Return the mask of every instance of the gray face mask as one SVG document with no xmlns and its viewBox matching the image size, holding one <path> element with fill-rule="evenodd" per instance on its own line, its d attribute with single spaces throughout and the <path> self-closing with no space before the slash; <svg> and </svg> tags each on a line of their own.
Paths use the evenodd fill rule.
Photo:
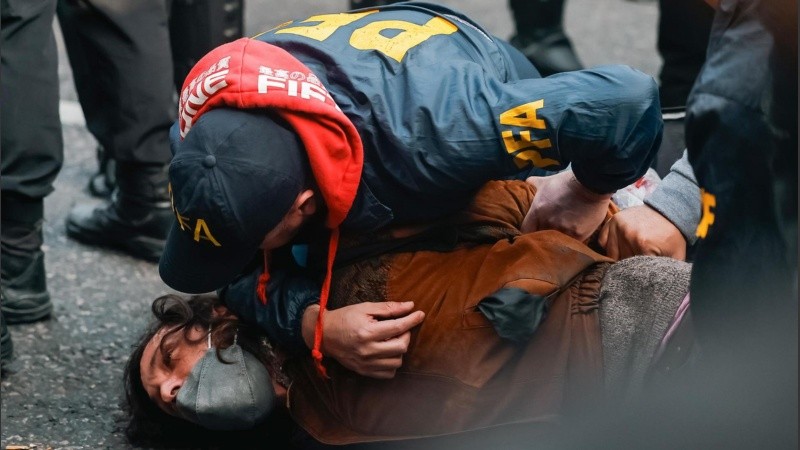
<svg viewBox="0 0 800 450">
<path fill-rule="evenodd" d="M 183 418 L 206 428 L 214 430 L 240 430 L 252 428 L 265 420 L 274 407 L 275 395 L 269 373 L 261 362 L 255 356 L 245 351 L 234 341 L 233 345 L 219 352 L 225 364 L 217 358 L 216 349 L 212 347 L 209 333 L 209 347 L 205 355 L 195 366 L 178 392 L 176 402 L 179 415 Z"/>
</svg>

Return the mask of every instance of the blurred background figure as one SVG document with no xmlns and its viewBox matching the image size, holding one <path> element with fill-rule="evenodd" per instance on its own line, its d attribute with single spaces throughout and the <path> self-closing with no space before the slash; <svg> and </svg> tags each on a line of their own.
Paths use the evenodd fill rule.
<svg viewBox="0 0 800 450">
<path fill-rule="evenodd" d="M 797 3 L 793 0 L 720 0 L 718 5 L 706 63 L 689 98 L 686 134 L 690 161 L 703 192 L 703 215 L 696 232 L 699 238 L 691 283 L 692 308 L 696 321 L 698 339 L 704 352 L 703 368 L 710 371 L 723 366 L 732 375 L 726 394 L 735 395 L 749 390 L 748 397 L 753 403 L 749 412 L 736 411 L 744 416 L 761 414 L 772 418 L 771 427 L 790 426 L 797 446 L 797 250 Z"/>
<path fill-rule="evenodd" d="M 571 433 L 575 441 L 559 448 L 576 449 L 603 443 L 608 448 L 655 448 L 798 449 L 798 249 L 797 245 L 798 169 L 798 13 L 796 0 L 709 0 L 716 8 L 706 61 L 687 100 L 686 133 L 689 159 L 703 193 L 702 217 L 696 232 L 699 237 L 690 280 L 691 312 L 698 351 L 684 367 L 671 367 L 675 378 L 667 388 L 649 393 L 626 410 L 595 413 L 584 431 Z"/>
<path fill-rule="evenodd" d="M 55 9 L 55 0 L 39 1 L 21 1 L 3 0 L 0 9 L 2 20 L 0 34 L 0 83 L 2 87 L 2 114 L 0 118 L 0 145 L 2 172 L 0 179 L 2 218 L 0 237 L 2 260 L 0 283 L 0 325 L 1 363 L 5 371 L 13 353 L 13 345 L 6 324 L 32 322 L 47 318 L 53 309 L 46 283 L 42 231 L 44 216 L 44 197 L 53 191 L 53 183 L 63 163 L 63 145 L 59 112 L 59 83 L 57 69 L 57 51 L 52 26 Z"/>
<path fill-rule="evenodd" d="M 76 206 L 69 215 L 66 226 L 68 236 L 87 244 L 115 248 L 142 259 L 158 261 L 172 218 L 167 187 L 167 168 L 171 155 L 168 137 L 169 129 L 176 118 L 176 94 L 193 64 L 211 48 L 243 36 L 243 0 L 59 0 L 57 9 L 80 103 L 85 115 L 88 129 L 99 143 L 99 170 L 88 185 L 93 195 L 110 198 L 104 205 L 84 204 Z"/>
</svg>

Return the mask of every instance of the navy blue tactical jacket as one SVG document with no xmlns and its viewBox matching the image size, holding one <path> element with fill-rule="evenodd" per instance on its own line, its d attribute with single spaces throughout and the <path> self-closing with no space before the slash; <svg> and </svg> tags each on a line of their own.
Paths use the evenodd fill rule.
<svg viewBox="0 0 800 450">
<path fill-rule="evenodd" d="M 521 79 L 508 54 L 498 41 L 464 16 L 440 6 L 421 3 L 408 3 L 369 10 L 315 16 L 284 24 L 256 38 L 285 49 L 314 72 L 358 130 L 364 145 L 364 170 L 356 201 L 341 229 L 346 230 L 372 230 L 389 224 L 429 221 L 461 209 L 486 181 L 508 177 L 534 167 L 557 170 L 571 164 L 578 181 L 595 192 L 608 193 L 634 182 L 646 171 L 661 142 L 662 123 L 656 82 L 650 77 L 626 66 L 610 66 L 537 78 Z M 260 323 L 276 343 L 303 345 L 299 338 L 300 316 L 290 317 L 315 301 L 316 281 L 278 274 L 272 264 L 267 306 L 255 305 L 254 280 L 241 280 L 240 285 L 222 291 L 230 307 L 242 316 Z M 264 71 L 272 70 L 266 61 Z"/>
</svg>

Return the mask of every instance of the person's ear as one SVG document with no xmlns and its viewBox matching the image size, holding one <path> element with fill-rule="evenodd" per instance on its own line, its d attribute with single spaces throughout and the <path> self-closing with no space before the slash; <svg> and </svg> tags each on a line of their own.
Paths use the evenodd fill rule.
<svg viewBox="0 0 800 450">
<path fill-rule="evenodd" d="M 316 213 L 317 209 L 317 205 L 316 198 L 314 191 L 310 189 L 308 189 L 301 192 L 297 197 L 295 201 L 294 207 L 301 212 L 303 216 L 308 217 L 312 216 Z"/>
</svg>

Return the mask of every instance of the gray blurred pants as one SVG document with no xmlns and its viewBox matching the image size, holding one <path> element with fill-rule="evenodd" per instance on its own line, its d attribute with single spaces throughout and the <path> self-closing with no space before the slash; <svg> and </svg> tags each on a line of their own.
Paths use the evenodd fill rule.
<svg viewBox="0 0 800 450">
<path fill-rule="evenodd" d="M 63 146 L 59 113 L 59 83 L 57 69 L 57 51 L 52 28 L 56 0 L 2 0 L 2 19 L 0 49 L 1 68 L 0 75 L 2 106 L 0 125 L 0 145 L 2 172 L 1 177 L 3 234 L 11 230 L 10 223 L 20 224 L 25 228 L 31 228 L 43 219 L 43 198 L 53 190 L 53 183 L 62 165 L 63 159 Z"/>
</svg>

